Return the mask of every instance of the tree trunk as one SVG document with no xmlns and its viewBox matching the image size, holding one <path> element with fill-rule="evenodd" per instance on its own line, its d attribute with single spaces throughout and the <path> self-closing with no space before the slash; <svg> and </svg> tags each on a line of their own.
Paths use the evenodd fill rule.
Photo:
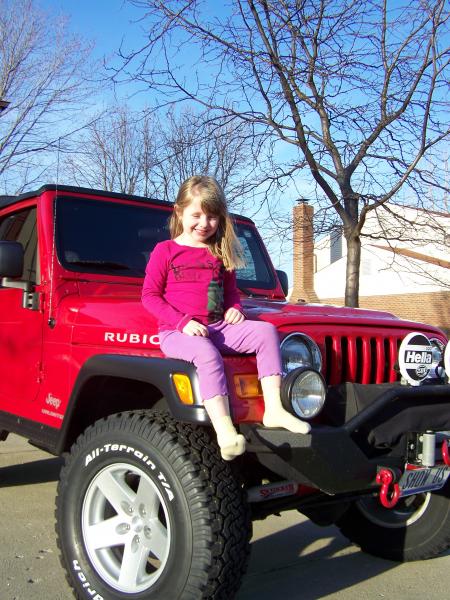
<svg viewBox="0 0 450 600">
<path fill-rule="evenodd" d="M 354 307 L 359 307 L 359 278 L 361 254 L 361 242 L 359 236 L 350 235 L 347 239 L 347 256 L 346 277 L 345 300 L 345 306 Z"/>
</svg>

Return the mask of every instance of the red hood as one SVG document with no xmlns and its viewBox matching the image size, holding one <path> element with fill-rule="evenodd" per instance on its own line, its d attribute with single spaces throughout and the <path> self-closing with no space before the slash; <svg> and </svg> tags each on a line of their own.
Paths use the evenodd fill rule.
<svg viewBox="0 0 450 600">
<path fill-rule="evenodd" d="M 441 333 L 438 328 L 411 321 L 402 320 L 390 313 L 376 310 L 344 307 L 320 304 L 277 302 L 260 299 L 246 299 L 243 304 L 247 315 L 252 318 L 270 321 L 278 327 L 298 325 L 325 324 L 343 326 L 347 325 L 352 326 L 358 325 L 387 327 L 425 331 L 432 333 Z"/>
<path fill-rule="evenodd" d="M 72 342 L 76 344 L 86 344 L 99 346 L 141 349 L 151 350 L 158 346 L 156 321 L 143 307 L 140 301 L 140 289 L 135 286 L 125 286 L 120 289 L 107 286 L 93 286 L 93 284 L 80 284 L 80 296 L 72 295 L 63 301 L 70 310 L 70 323 L 72 327 Z M 256 299 L 251 298 L 243 300 L 244 310 L 250 319 L 270 321 L 282 331 L 299 330 L 307 326 L 311 332 L 314 326 L 325 328 L 336 326 L 343 330 L 357 326 L 399 329 L 412 331 L 418 330 L 433 334 L 438 333 L 438 329 L 413 322 L 403 321 L 389 313 L 369 310 L 314 304 L 291 304 L 287 302 Z"/>
</svg>

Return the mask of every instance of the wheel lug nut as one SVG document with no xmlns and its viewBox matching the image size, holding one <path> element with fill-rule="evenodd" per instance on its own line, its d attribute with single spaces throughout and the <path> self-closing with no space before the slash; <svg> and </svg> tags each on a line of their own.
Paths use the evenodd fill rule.
<svg viewBox="0 0 450 600">
<path fill-rule="evenodd" d="M 140 542 L 140 537 L 137 535 L 135 535 L 133 539 L 131 544 L 131 548 L 132 552 L 137 552 Z"/>
<path fill-rule="evenodd" d="M 132 506 L 126 502 L 122 502 L 121 505 L 123 511 L 129 514 L 133 514 L 134 510 Z"/>
<path fill-rule="evenodd" d="M 116 531 L 119 535 L 127 533 L 130 529 L 130 525 L 126 523 L 121 523 L 116 527 Z"/>
</svg>

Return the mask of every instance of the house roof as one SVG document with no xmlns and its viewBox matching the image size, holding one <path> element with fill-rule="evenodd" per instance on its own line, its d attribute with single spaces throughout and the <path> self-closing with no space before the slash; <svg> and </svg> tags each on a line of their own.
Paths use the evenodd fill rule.
<svg viewBox="0 0 450 600">
<path fill-rule="evenodd" d="M 401 210 L 402 209 L 414 210 L 423 213 L 445 218 L 450 218 L 450 212 L 441 211 L 433 210 L 418 206 L 417 205 L 399 204 L 388 202 L 379 206 L 381 207 L 378 208 L 389 207 L 391 210 L 396 208 Z"/>
<path fill-rule="evenodd" d="M 404 248 L 395 248 L 390 246 L 371 244 L 367 244 L 379 249 L 386 250 L 399 255 L 418 260 L 441 267 L 445 268 L 450 269 L 450 261 L 428 255 Z"/>
</svg>

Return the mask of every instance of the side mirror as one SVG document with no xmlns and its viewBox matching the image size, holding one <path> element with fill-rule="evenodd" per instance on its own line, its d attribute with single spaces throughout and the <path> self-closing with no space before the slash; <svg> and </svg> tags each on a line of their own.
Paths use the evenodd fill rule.
<svg viewBox="0 0 450 600">
<path fill-rule="evenodd" d="M 0 277 L 15 278 L 22 277 L 24 265 L 24 251 L 21 243 L 12 241 L 0 241 Z"/>
<path fill-rule="evenodd" d="M 277 275 L 281 285 L 283 291 L 286 297 L 288 295 L 289 289 L 289 284 L 288 277 L 285 271 L 281 270 L 276 270 Z"/>
</svg>

